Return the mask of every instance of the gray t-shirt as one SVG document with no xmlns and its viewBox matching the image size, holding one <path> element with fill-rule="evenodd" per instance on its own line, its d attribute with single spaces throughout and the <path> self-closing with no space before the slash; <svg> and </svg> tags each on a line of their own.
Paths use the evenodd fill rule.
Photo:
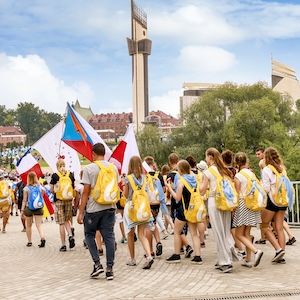
<svg viewBox="0 0 300 300">
<path fill-rule="evenodd" d="M 95 163 L 91 163 L 84 168 L 81 182 L 84 184 L 88 184 L 91 185 L 91 189 L 93 189 L 96 183 L 98 175 L 100 168 Z M 94 213 L 94 212 L 106 210 L 112 208 L 116 208 L 116 204 L 103 205 L 99 204 L 92 198 L 90 193 L 87 203 L 86 208 L 87 213 Z M 108 167 L 110 163 L 106 161 L 102 160 L 100 161 L 99 161 L 104 167 Z M 117 175 L 118 173 L 117 168 L 114 165 L 114 168 Z M 118 181 L 120 180 L 118 175 Z"/>
</svg>

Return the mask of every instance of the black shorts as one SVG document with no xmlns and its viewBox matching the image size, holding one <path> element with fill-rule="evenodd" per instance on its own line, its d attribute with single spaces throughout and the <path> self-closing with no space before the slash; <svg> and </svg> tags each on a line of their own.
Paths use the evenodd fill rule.
<svg viewBox="0 0 300 300">
<path fill-rule="evenodd" d="M 284 211 L 288 208 L 286 207 L 281 207 L 277 206 L 271 201 L 269 197 L 268 197 L 266 209 L 273 212 Z"/>
</svg>

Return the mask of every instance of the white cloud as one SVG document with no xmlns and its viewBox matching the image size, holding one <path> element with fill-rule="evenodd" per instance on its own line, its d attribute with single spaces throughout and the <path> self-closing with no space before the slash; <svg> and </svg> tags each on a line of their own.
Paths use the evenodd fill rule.
<svg viewBox="0 0 300 300">
<path fill-rule="evenodd" d="M 150 97 L 150 105 L 149 110 L 151 111 L 155 111 L 160 110 L 168 114 L 171 114 L 173 117 L 178 118 L 180 113 L 180 98 L 183 94 L 183 90 L 181 89 L 179 90 L 170 90 L 166 93 L 161 96 L 156 96 Z"/>
<path fill-rule="evenodd" d="M 63 81 L 53 76 L 44 60 L 37 55 L 29 55 L 25 57 L 20 56 L 8 56 L 0 52 L 0 87 L 2 100 L 7 108 L 16 109 L 19 102 L 29 102 L 33 103 L 40 108 L 48 112 L 54 112 L 62 114 L 65 112 L 67 101 L 71 102 L 76 100 L 77 98 L 82 99 L 81 104 L 84 106 L 92 102 L 95 97 L 93 92 L 89 86 L 84 82 L 74 82 L 71 86 L 67 86 Z"/>
<path fill-rule="evenodd" d="M 200 73 L 215 72 L 224 71 L 229 69 L 234 66 L 237 62 L 234 54 L 224 49 L 218 47 L 210 46 L 188 46 L 181 49 L 177 64 L 179 69 L 181 69 L 193 73 L 202 72 Z"/>
</svg>

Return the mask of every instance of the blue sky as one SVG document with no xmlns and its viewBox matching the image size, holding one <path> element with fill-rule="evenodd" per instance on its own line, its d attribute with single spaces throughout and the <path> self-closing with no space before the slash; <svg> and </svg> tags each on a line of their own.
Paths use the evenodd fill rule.
<svg viewBox="0 0 300 300">
<path fill-rule="evenodd" d="M 49 112 L 65 113 L 67 101 L 71 103 L 78 99 L 82 106 L 90 106 L 95 114 L 99 113 L 131 111 L 132 100 L 131 73 L 131 58 L 128 54 L 126 38 L 131 36 L 130 7 L 130 0 L 99 1 L 61 0 L 42 1 L 38 0 L 0 0 L 0 104 L 15 109 L 18 102 L 31 102 Z M 148 18 L 148 36 L 152 41 L 152 53 L 149 57 L 149 82 L 150 110 L 161 110 L 176 117 L 179 112 L 179 96 L 183 94 L 182 86 L 184 82 L 203 82 L 222 83 L 229 81 L 240 84 L 264 81 L 271 85 L 271 58 L 295 69 L 300 79 L 300 1 L 220 0 L 136 0 L 136 3 L 146 11 Z"/>
</svg>

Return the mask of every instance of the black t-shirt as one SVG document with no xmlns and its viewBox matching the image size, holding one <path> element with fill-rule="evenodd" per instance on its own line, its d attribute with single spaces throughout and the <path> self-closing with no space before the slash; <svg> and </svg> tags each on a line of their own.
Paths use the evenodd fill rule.
<svg viewBox="0 0 300 300">
<path fill-rule="evenodd" d="M 18 182 L 16 186 L 17 188 L 17 197 L 18 201 L 22 201 L 23 199 L 23 190 L 25 186 L 23 182 L 24 181 L 19 181 L 21 182 Z"/>
</svg>

